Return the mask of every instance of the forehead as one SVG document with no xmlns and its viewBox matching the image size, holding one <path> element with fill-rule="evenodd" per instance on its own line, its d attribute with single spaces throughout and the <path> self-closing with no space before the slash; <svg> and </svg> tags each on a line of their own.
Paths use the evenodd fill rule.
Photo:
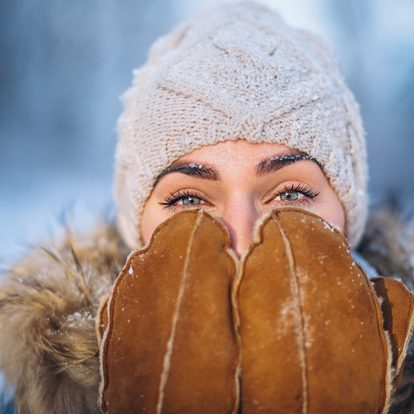
<svg viewBox="0 0 414 414">
<path fill-rule="evenodd" d="M 242 139 L 235 141 L 227 141 L 211 145 L 204 146 L 197 149 L 192 152 L 181 157 L 172 164 L 189 161 L 194 162 L 205 163 L 217 165 L 223 164 L 234 163 L 239 161 L 247 163 L 256 162 L 267 157 L 280 155 L 294 150 L 281 144 L 273 143 L 252 143 Z"/>
</svg>

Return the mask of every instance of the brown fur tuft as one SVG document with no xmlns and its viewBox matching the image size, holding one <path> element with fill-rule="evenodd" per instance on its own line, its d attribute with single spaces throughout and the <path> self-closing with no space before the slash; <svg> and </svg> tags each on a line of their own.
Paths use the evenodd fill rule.
<svg viewBox="0 0 414 414">
<path fill-rule="evenodd" d="M 371 263 L 372 263 L 381 275 L 394 276 L 400 277 L 405 284 L 413 291 L 414 289 L 414 216 L 409 217 L 397 206 L 391 202 L 374 209 L 370 215 L 365 233 L 358 249 L 363 256 Z"/>
<path fill-rule="evenodd" d="M 120 270 L 128 252 L 113 226 L 107 224 L 96 231 L 86 239 L 78 239 L 67 233 L 56 249 L 40 247 L 34 250 L 10 270 L 0 290 L 0 362 L 8 380 L 15 388 L 17 409 L 22 413 L 98 413 L 97 398 L 99 380 L 98 347 L 95 331 L 95 317 L 100 297 L 108 292 Z"/>
</svg>

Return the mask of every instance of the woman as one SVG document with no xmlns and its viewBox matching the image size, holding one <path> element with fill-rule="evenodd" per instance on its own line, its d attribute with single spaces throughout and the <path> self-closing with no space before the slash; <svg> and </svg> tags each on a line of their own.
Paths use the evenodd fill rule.
<svg viewBox="0 0 414 414">
<path fill-rule="evenodd" d="M 108 293 L 129 252 L 148 243 L 156 227 L 178 211 L 202 207 L 221 220 L 229 230 L 233 247 L 241 257 L 251 244 L 253 228 L 258 218 L 268 210 L 284 206 L 294 206 L 313 211 L 345 234 L 352 247 L 358 246 L 371 257 L 379 256 L 378 271 L 392 273 L 397 270 L 410 284 L 412 276 L 408 263 L 414 252 L 399 250 L 397 241 L 379 232 L 384 222 L 395 229 L 401 225 L 398 217 L 380 217 L 368 226 L 365 240 L 360 244 L 367 218 L 366 161 L 364 135 L 357 105 L 342 78 L 333 57 L 322 41 L 312 34 L 287 26 L 278 15 L 254 3 L 241 3 L 221 7 L 186 22 L 158 41 L 151 50 L 148 62 L 134 74 L 134 83 L 123 97 L 125 108 L 119 122 L 119 140 L 116 157 L 115 188 L 118 228 L 105 224 L 89 236 L 77 239 L 69 235 L 54 249 L 32 251 L 11 269 L 0 291 L 0 336 L 1 364 L 9 381 L 16 388 L 16 404 L 21 412 L 98 412 L 97 397 L 99 379 L 98 352 L 94 321 L 101 297 Z M 410 412 L 413 408 L 413 354 L 407 357 L 407 368 L 394 404 L 394 412 Z M 355 255 L 360 265 L 371 275 L 373 270 L 363 259 Z M 390 257 L 378 245 L 387 247 Z"/>
</svg>

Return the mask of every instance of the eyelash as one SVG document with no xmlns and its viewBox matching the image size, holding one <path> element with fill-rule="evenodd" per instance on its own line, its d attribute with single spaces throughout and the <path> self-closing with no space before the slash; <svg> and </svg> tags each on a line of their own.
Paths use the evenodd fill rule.
<svg viewBox="0 0 414 414">
<path fill-rule="evenodd" d="M 291 185 L 285 185 L 283 189 L 274 195 L 270 201 L 265 204 L 268 204 L 276 198 L 284 193 L 297 192 L 302 194 L 307 198 L 303 198 L 296 201 L 284 201 L 284 203 L 288 205 L 292 205 L 309 204 L 312 199 L 319 195 L 319 193 L 315 193 L 310 187 L 304 184 L 293 184 Z M 206 203 L 201 205 L 209 204 L 203 199 L 203 197 L 195 192 L 193 192 L 186 190 L 180 190 L 174 193 L 170 193 L 168 197 L 166 197 L 164 201 L 158 203 L 165 208 L 173 209 L 179 207 L 174 204 L 187 197 L 199 198 Z M 191 207 L 180 206 L 180 208 L 189 208 Z"/>
<path fill-rule="evenodd" d="M 187 197 L 195 197 L 200 199 L 204 201 L 203 197 L 195 192 L 191 192 L 187 190 L 180 190 L 172 194 L 171 192 L 168 198 L 167 196 L 163 202 L 159 202 L 160 205 L 164 206 L 164 208 L 171 208 L 178 207 L 174 205 L 181 200 Z M 187 208 L 184 206 L 179 206 L 185 208 Z"/>
<path fill-rule="evenodd" d="M 285 204 L 290 205 L 308 205 L 315 197 L 319 195 L 319 193 L 315 193 L 312 188 L 305 184 L 292 184 L 290 185 L 285 185 L 283 189 L 275 194 L 271 199 L 269 203 L 273 201 L 277 197 L 285 193 L 296 192 L 300 193 L 307 198 L 302 198 L 296 201 L 284 201 Z"/>
</svg>

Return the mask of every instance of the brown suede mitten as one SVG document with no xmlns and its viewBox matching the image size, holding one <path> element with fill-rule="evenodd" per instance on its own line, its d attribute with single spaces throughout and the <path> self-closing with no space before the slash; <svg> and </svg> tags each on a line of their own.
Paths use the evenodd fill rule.
<svg viewBox="0 0 414 414">
<path fill-rule="evenodd" d="M 102 409 L 109 413 L 226 413 L 235 411 L 239 400 L 238 379 L 239 353 L 230 297 L 233 281 L 237 274 L 236 262 L 227 251 L 229 241 L 226 230 L 207 214 L 194 212 L 176 215 L 158 228 L 153 237 L 149 248 L 133 253 L 116 282 L 109 303 L 109 324 L 103 337 L 101 363 L 103 377 L 102 390 Z"/>
<path fill-rule="evenodd" d="M 257 230 L 256 241 L 240 262 L 229 247 L 229 235 L 219 222 L 203 211 L 179 213 L 160 226 L 146 249 L 131 254 L 108 299 L 99 312 L 98 331 L 101 338 L 101 408 L 108 413 L 349 413 L 375 413 L 387 411 L 393 388 L 401 371 L 413 325 L 414 297 L 399 281 L 378 277 L 372 284 L 353 260 L 344 236 L 317 216 L 299 209 L 280 209 L 265 218 Z"/>
</svg>

